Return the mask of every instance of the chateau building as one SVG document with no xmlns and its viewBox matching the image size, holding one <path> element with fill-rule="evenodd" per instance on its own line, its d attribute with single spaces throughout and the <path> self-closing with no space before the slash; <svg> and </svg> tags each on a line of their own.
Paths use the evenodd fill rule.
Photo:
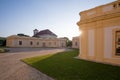
<svg viewBox="0 0 120 80">
<path fill-rule="evenodd" d="M 57 38 L 57 35 L 52 32 L 49 30 L 48 29 L 40 31 L 40 32 L 36 29 L 35 28 L 33 37 L 29 37 L 23 36 L 14 35 L 7 37 L 7 47 L 66 47 L 66 41 L 68 41 L 64 38 Z"/>
<path fill-rule="evenodd" d="M 118 65 L 120 65 L 120 0 L 119 0 L 103 5 L 81 12 L 80 13 L 81 18 L 79 22 L 77 23 L 82 33 L 80 37 L 80 51 L 79 58 L 87 60 L 90 60 L 98 62 L 107 63 Z"/>
<path fill-rule="evenodd" d="M 72 40 L 72 48 L 76 48 L 79 49 L 79 43 L 80 45 L 79 40 L 79 36 L 75 37 L 73 37 Z"/>
</svg>

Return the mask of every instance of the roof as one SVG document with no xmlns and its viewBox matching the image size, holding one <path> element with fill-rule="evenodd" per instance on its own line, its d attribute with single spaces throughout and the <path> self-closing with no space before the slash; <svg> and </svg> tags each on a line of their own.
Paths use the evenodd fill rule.
<svg viewBox="0 0 120 80">
<path fill-rule="evenodd" d="M 57 36 L 57 35 L 53 33 L 53 32 L 48 29 L 44 29 L 46 30 L 41 30 L 41 31 L 34 35 L 32 36 L 35 37 L 42 35 L 50 35 L 58 37 Z"/>
</svg>

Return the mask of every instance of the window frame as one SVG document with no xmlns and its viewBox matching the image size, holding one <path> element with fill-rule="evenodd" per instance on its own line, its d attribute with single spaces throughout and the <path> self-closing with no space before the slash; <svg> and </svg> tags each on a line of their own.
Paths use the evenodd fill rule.
<svg viewBox="0 0 120 80">
<path fill-rule="evenodd" d="M 120 53 L 117 51 L 120 47 L 119 48 L 120 44 L 120 40 L 119 42 L 120 38 L 118 38 L 118 34 L 120 34 L 120 30 L 119 30 L 115 32 L 115 55 L 120 56 Z"/>
<path fill-rule="evenodd" d="M 113 36 L 112 43 L 112 57 L 114 58 L 118 57 L 116 58 L 120 58 L 120 55 L 116 55 L 116 42 L 117 44 L 116 39 L 116 32 L 119 31 L 120 31 L 120 28 L 116 28 L 112 30 L 113 34 L 111 35 Z"/>
</svg>

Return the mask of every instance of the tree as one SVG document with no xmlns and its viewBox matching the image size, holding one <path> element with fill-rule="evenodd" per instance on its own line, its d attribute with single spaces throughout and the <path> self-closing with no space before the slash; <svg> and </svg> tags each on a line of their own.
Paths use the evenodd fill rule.
<svg viewBox="0 0 120 80">
<path fill-rule="evenodd" d="M 70 38 L 66 37 L 63 37 L 67 40 L 66 44 L 67 42 L 66 46 L 69 47 L 73 46 L 72 45 L 72 41 L 68 39 Z"/>
<path fill-rule="evenodd" d="M 6 46 L 6 38 L 0 37 L 0 46 Z"/>
<path fill-rule="evenodd" d="M 25 35 L 25 34 L 20 33 L 16 35 L 20 36 L 29 37 L 31 37 L 29 35 Z"/>
<path fill-rule="evenodd" d="M 72 41 L 70 40 L 68 40 L 67 45 L 67 47 L 72 47 Z"/>
</svg>

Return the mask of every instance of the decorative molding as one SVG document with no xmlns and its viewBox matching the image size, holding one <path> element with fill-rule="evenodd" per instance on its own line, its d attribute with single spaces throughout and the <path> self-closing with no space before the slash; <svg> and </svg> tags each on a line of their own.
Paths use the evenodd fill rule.
<svg viewBox="0 0 120 80">
<path fill-rule="evenodd" d="M 97 16 L 89 19 L 79 20 L 81 21 L 77 23 L 79 27 L 79 25 L 80 25 L 89 23 L 99 21 L 108 19 L 118 17 L 120 17 L 120 10 L 118 11 L 110 14 L 106 14 L 99 16 Z"/>
<path fill-rule="evenodd" d="M 87 16 L 90 16 L 96 14 L 96 11 L 91 11 L 87 13 Z"/>
<path fill-rule="evenodd" d="M 113 9 L 113 5 L 111 5 L 103 7 L 102 11 L 104 12 L 111 11 Z"/>
</svg>

